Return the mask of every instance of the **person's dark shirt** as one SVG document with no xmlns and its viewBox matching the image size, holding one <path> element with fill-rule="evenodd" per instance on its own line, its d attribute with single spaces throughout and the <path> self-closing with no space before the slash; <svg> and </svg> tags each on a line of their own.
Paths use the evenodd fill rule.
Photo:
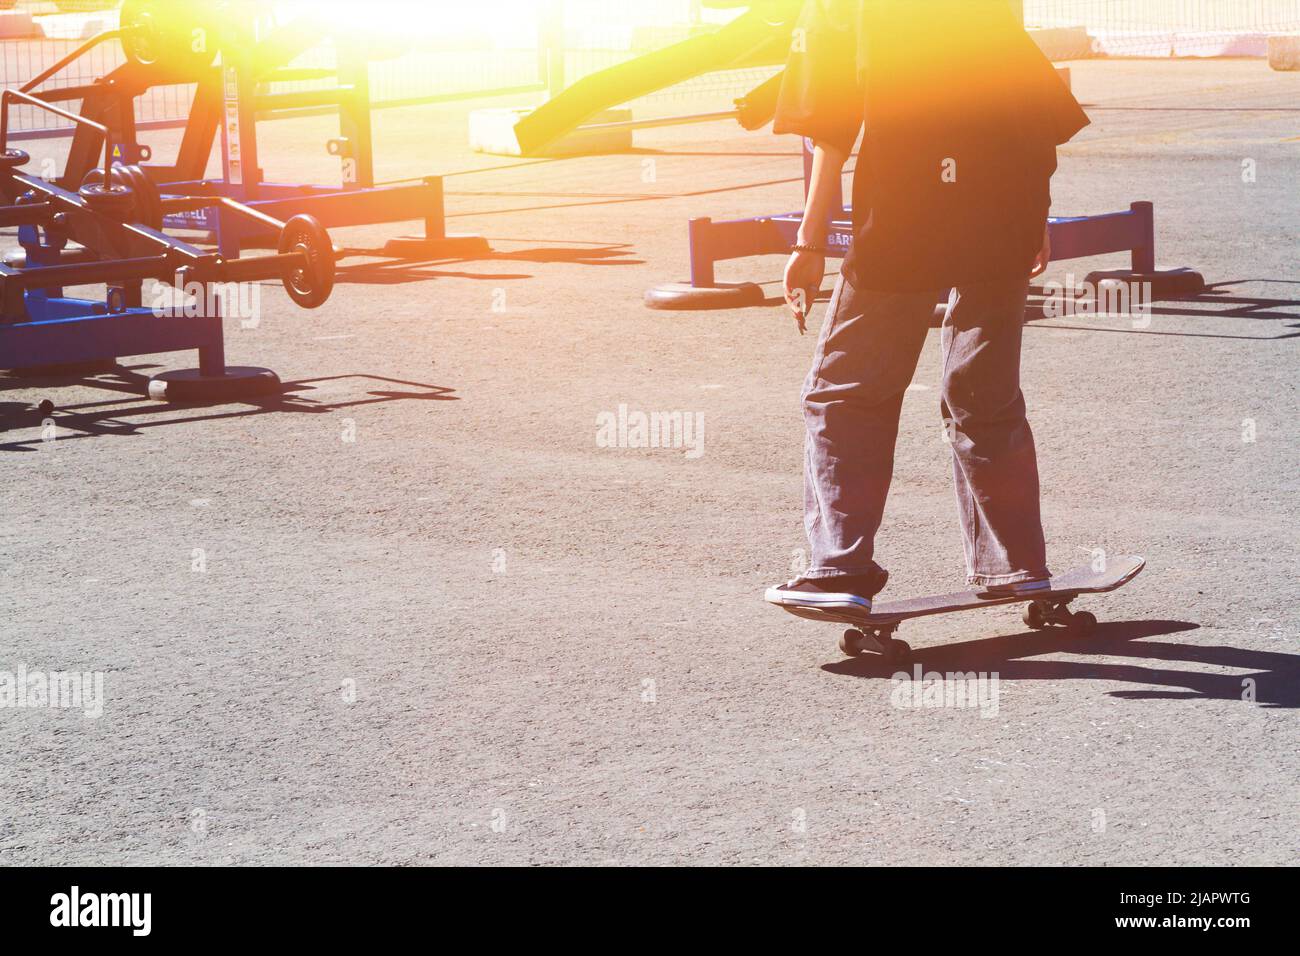
<svg viewBox="0 0 1300 956">
<path fill-rule="evenodd" d="M 853 183 L 854 240 L 844 263 L 845 274 L 855 286 L 886 291 L 923 291 L 999 279 L 1027 277 L 1041 247 L 1058 147 L 1090 122 L 1053 67 L 1013 17 L 1006 0 L 807 0 L 797 29 L 778 104 L 774 131 L 799 134 L 848 152 L 862 135 Z"/>
</svg>

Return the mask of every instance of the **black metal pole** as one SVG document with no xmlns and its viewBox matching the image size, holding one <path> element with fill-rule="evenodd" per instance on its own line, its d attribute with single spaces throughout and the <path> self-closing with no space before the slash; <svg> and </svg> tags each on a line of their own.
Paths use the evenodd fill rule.
<svg viewBox="0 0 1300 956">
<path fill-rule="evenodd" d="M 155 256 L 27 268 L 4 276 L 3 281 L 5 285 L 14 284 L 24 289 L 118 282 L 170 276 L 178 267 L 165 256 Z"/>
<path fill-rule="evenodd" d="M 47 223 L 55 213 L 52 203 L 46 201 L 27 204 L 0 206 L 0 227 L 31 225 Z"/>
</svg>

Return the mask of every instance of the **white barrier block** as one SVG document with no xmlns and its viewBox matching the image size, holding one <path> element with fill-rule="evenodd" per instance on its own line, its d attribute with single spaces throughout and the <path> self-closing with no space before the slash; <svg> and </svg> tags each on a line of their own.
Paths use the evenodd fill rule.
<svg viewBox="0 0 1300 956">
<path fill-rule="evenodd" d="M 1173 32 L 1163 31 L 1110 31 L 1098 30 L 1094 36 L 1094 47 L 1100 56 L 1159 58 L 1173 56 L 1176 36 Z"/>
<path fill-rule="evenodd" d="M 37 25 L 38 34 L 42 35 L 48 39 L 85 40 L 111 29 L 117 29 L 119 22 L 117 9 L 51 14 L 41 16 Z"/>
<path fill-rule="evenodd" d="M 5 11 L 0 13 L 0 39 L 21 39 L 39 37 L 43 35 L 35 25 L 30 14 L 25 11 Z"/>
<path fill-rule="evenodd" d="M 1228 32 L 1194 32 L 1180 33 L 1176 38 L 1173 51 L 1174 57 L 1200 57 L 1204 58 L 1243 57 L 1264 58 L 1267 54 L 1267 35 L 1258 33 Z"/>
<path fill-rule="evenodd" d="M 1268 58 L 1271 69 L 1279 71 L 1300 71 L 1300 35 L 1279 35 L 1269 37 L 1268 46 Z"/>
<path fill-rule="evenodd" d="M 1047 57 L 1054 61 L 1089 58 L 1095 55 L 1096 51 L 1093 39 L 1085 27 L 1077 27 L 1034 29 L 1029 31 L 1031 37 Z"/>
</svg>

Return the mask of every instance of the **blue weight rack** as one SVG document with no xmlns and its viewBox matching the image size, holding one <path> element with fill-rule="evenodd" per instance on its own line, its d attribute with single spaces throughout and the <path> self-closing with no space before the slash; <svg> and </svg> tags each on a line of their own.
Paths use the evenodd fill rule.
<svg viewBox="0 0 1300 956">
<path fill-rule="evenodd" d="M 804 217 L 800 211 L 738 220 L 715 221 L 707 216 L 688 220 L 690 282 L 662 284 L 647 291 L 645 301 L 649 308 L 669 310 L 704 310 L 750 307 L 764 304 L 767 298 L 761 285 L 753 282 L 718 283 L 714 271 L 717 262 L 764 255 L 790 254 Z M 1054 217 L 1049 220 L 1053 262 L 1116 253 L 1130 253 L 1131 269 L 1089 275 L 1089 281 L 1104 279 L 1148 282 L 1154 298 L 1172 298 L 1198 294 L 1205 286 L 1200 274 L 1186 269 L 1158 271 L 1156 267 L 1154 206 L 1149 202 L 1133 202 L 1127 211 L 1081 217 Z M 842 190 L 833 203 L 841 210 L 828 221 L 826 245 L 830 256 L 843 258 L 852 242 L 852 208 L 843 202 Z M 805 138 L 803 148 L 805 196 L 811 179 L 813 143 Z"/>
</svg>

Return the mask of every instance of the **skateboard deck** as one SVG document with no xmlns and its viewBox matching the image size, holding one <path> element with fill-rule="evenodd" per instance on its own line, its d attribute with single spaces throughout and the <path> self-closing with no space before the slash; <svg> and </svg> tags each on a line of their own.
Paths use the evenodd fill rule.
<svg viewBox="0 0 1300 956">
<path fill-rule="evenodd" d="M 787 612 L 808 619 L 849 625 L 840 642 L 841 649 L 850 657 L 871 649 L 893 660 L 903 661 L 910 657 L 911 649 L 906 643 L 891 637 L 901 622 L 915 618 L 1008 604 L 1024 603 L 1023 621 L 1035 630 L 1054 625 L 1063 626 L 1073 633 L 1086 636 L 1098 623 L 1094 615 L 1086 611 L 1072 612 L 1067 605 L 1081 594 L 1109 592 L 1123 586 L 1143 569 L 1145 562 L 1141 556 L 1114 556 L 1106 561 L 1101 571 L 1089 564 L 1050 577 L 1050 588 L 1027 595 L 1005 595 L 966 591 L 875 603 L 870 614 L 844 607 L 819 608 L 782 605 Z"/>
</svg>

